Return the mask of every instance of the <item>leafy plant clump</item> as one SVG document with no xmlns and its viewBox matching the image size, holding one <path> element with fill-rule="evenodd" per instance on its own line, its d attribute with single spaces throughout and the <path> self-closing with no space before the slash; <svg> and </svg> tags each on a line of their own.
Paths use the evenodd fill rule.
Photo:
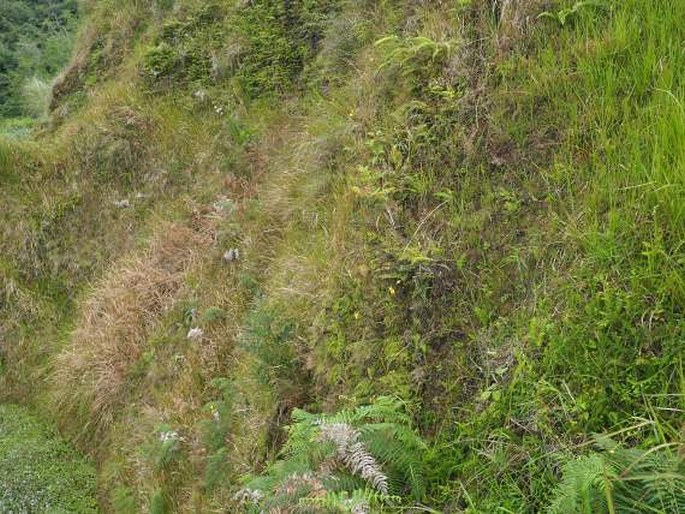
<svg viewBox="0 0 685 514">
<path fill-rule="evenodd" d="M 547 513 L 552 514 L 603 514 L 626 513 L 670 513 L 685 512 L 685 458 L 666 443 L 647 451 L 623 448 L 610 438 L 598 438 L 597 442 L 603 451 L 594 453 L 569 461 L 564 467 L 562 480 L 557 487 Z"/>
<path fill-rule="evenodd" d="M 419 501 L 425 493 L 424 468 L 426 444 L 411 427 L 410 418 L 404 411 L 404 402 L 388 397 L 380 397 L 373 404 L 328 415 L 315 415 L 299 409 L 293 413 L 293 423 L 288 429 L 288 438 L 280 458 L 260 476 L 252 477 L 238 495 L 247 512 L 334 512 L 359 514 L 383 507 L 397 507 L 412 501 Z"/>
<path fill-rule="evenodd" d="M 339 0 L 287 2 L 268 0 L 256 0 L 251 2 L 239 14 L 237 18 L 238 34 L 246 44 L 237 73 L 238 82 L 246 95 L 252 98 L 267 94 L 283 93 L 291 88 L 306 65 L 318 51 L 324 32 L 326 19 L 336 10 Z"/>
<path fill-rule="evenodd" d="M 0 512 L 30 512 L 75 513 L 84 514 L 98 512 L 95 496 L 95 472 L 94 468 L 40 421 L 17 406 L 3 405 L 0 409 Z"/>
<path fill-rule="evenodd" d="M 150 88 L 154 90 L 171 89 L 193 84 L 197 85 L 206 84 L 217 78 L 217 54 L 221 49 L 222 33 L 225 29 L 221 24 L 224 18 L 222 9 L 212 2 L 200 9 L 180 18 L 175 18 L 163 24 L 156 39 L 155 44 L 147 49 L 143 55 L 141 74 Z"/>
</svg>

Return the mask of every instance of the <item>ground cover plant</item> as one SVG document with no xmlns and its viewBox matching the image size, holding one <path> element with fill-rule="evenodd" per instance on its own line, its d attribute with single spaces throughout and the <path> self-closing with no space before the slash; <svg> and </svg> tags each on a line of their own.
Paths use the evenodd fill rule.
<svg viewBox="0 0 685 514">
<path fill-rule="evenodd" d="M 93 513 L 98 511 L 95 496 L 95 468 L 81 457 L 40 420 L 17 406 L 3 405 L 0 409 L 0 511 L 5 512 L 74 512 Z"/>
</svg>

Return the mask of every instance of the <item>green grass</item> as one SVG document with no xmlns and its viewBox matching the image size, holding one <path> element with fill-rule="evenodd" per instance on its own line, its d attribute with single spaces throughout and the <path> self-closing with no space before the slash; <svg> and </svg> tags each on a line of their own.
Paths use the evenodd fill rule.
<svg viewBox="0 0 685 514">
<path fill-rule="evenodd" d="M 79 455 L 50 428 L 43 421 L 24 409 L 13 405 L 1 405 L 0 410 L 0 511 L 7 512 L 93 513 L 98 512 L 95 494 L 96 473 L 92 464 Z"/>
<path fill-rule="evenodd" d="M 590 450 L 595 433 L 610 433 L 637 463 L 649 448 L 682 448 L 685 269 L 685 140 L 684 13 L 675 0 L 611 2 L 501 2 L 422 3 L 392 2 L 206 3 L 188 0 L 147 10 L 138 2 L 92 4 L 73 62 L 60 82 L 51 124 L 33 141 L 7 141 L 0 145 L 1 263 L 2 396 L 44 406 L 82 449 L 97 456 L 105 511 L 205 512 L 233 506 L 243 477 L 258 475 L 278 460 L 295 409 L 326 414 L 372 404 L 380 396 L 399 396 L 426 444 L 426 493 L 405 503 L 447 512 L 544 512 L 559 493 L 558 484 L 583 483 L 607 456 Z M 620 472 L 606 483 L 624 495 Z M 575 461 L 591 463 L 575 483 Z M 227 263 L 221 256 L 234 247 L 241 258 Z M 199 341 L 186 338 L 191 327 L 204 331 Z M 660 472 L 660 463 L 649 460 L 647 474 Z M 170 431 L 179 435 L 172 444 L 159 438 Z"/>
</svg>

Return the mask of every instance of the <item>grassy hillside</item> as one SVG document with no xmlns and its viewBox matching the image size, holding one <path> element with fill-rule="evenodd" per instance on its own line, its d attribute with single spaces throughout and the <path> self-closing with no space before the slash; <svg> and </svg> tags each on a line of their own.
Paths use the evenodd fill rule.
<svg viewBox="0 0 685 514">
<path fill-rule="evenodd" d="M 72 60 L 53 87 L 50 125 L 29 141 L 0 142 L 0 398 L 40 406 L 56 418 L 64 434 L 98 461 L 100 505 L 104 512 L 681 512 L 685 501 L 683 437 L 685 320 L 685 73 L 685 13 L 677 0 L 591 2 L 491 0 L 448 2 L 345 0 L 153 1 L 83 2 L 85 22 Z"/>
</svg>

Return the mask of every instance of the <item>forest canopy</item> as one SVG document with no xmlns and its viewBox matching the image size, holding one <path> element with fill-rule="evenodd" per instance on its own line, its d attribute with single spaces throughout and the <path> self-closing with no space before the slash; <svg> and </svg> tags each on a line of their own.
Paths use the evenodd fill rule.
<svg viewBox="0 0 685 514">
<path fill-rule="evenodd" d="M 51 78 L 55 76 L 67 61 L 71 52 L 74 26 L 77 12 L 77 0 L 1 0 L 0 5 L 0 117 L 40 116 Z"/>
</svg>

